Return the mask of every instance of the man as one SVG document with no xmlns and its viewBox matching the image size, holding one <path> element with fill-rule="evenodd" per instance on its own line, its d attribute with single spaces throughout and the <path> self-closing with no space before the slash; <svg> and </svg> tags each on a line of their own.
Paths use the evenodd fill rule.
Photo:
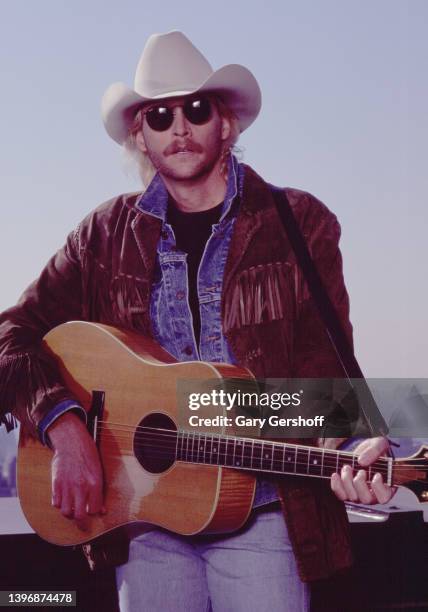
<svg viewBox="0 0 428 612">
<path fill-rule="evenodd" d="M 1 316 L 1 370 L 0 405 L 20 418 L 25 426 L 53 448 L 52 473 L 52 504 L 72 520 L 103 511 L 102 472 L 97 450 L 84 425 L 85 413 L 61 382 L 54 365 L 38 346 L 46 331 L 67 320 L 82 319 L 128 327 L 150 335 L 180 361 L 199 359 L 233 363 L 248 367 L 257 377 L 335 377 L 343 374 L 279 220 L 270 187 L 249 167 L 239 163 L 230 151 L 239 136 L 257 117 L 261 104 L 260 89 L 252 74 L 242 66 L 228 65 L 214 72 L 208 62 L 181 32 L 150 36 L 137 68 L 134 91 L 121 84 L 111 85 L 103 99 L 102 115 L 108 134 L 135 155 L 147 190 L 141 194 L 126 194 L 99 207 L 83 221 L 16 305 Z M 129 561 L 116 570 L 121 610 L 246 610 L 308 610 L 309 601 L 307 581 L 322 578 L 351 564 L 344 507 L 322 483 L 304 482 L 291 477 L 280 482 L 259 478 L 253 510 L 247 524 L 235 535 L 186 538 L 156 529 L 131 541 Z M 342 277 L 338 222 L 325 206 L 309 194 L 291 189 L 285 191 L 346 332 L 351 336 L 347 296 Z M 332 477 L 331 487 L 339 500 L 386 502 L 392 493 L 378 474 L 367 484 L 365 471 L 346 469 Z M 368 466 L 387 449 L 387 441 L 380 438 L 364 441 L 360 448 L 360 465 Z"/>
</svg>

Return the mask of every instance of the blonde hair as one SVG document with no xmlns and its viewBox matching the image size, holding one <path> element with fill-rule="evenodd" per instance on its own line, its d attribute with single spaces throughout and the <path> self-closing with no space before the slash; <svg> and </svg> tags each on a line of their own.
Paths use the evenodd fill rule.
<svg viewBox="0 0 428 612">
<path fill-rule="evenodd" d="M 123 152 L 126 166 L 137 168 L 139 176 L 144 186 L 148 186 L 156 173 L 156 169 L 153 165 L 147 153 L 143 152 L 137 147 L 136 140 L 137 134 L 142 130 L 144 117 L 143 106 L 136 113 L 128 133 L 128 137 L 123 144 Z M 240 132 L 239 122 L 236 116 L 223 101 L 218 95 L 210 94 L 210 98 L 214 101 L 220 117 L 225 118 L 230 124 L 231 128 L 229 137 L 224 141 L 221 156 L 221 160 L 220 171 L 224 179 L 227 180 L 227 164 L 228 154 L 231 152 L 235 154 L 242 155 L 242 150 L 235 146 L 239 138 Z"/>
</svg>

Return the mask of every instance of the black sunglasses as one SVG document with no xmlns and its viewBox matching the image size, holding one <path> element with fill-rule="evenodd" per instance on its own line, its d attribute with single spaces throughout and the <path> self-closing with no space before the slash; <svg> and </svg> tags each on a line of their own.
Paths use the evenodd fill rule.
<svg viewBox="0 0 428 612">
<path fill-rule="evenodd" d="M 151 107 L 144 113 L 148 124 L 151 129 L 161 132 L 169 129 L 174 121 L 174 116 L 173 107 L 180 106 L 183 110 L 185 118 L 191 123 L 195 125 L 202 125 L 206 123 L 211 119 L 212 113 L 212 104 L 208 98 L 204 96 L 187 98 L 182 105 L 168 106 L 161 104 Z"/>
</svg>

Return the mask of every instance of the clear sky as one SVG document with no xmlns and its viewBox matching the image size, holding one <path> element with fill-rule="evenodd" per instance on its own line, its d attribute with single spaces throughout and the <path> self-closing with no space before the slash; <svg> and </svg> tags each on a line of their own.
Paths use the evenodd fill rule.
<svg viewBox="0 0 428 612">
<path fill-rule="evenodd" d="M 337 215 L 342 225 L 342 247 L 357 353 L 366 375 L 384 377 L 424 377 L 428 375 L 427 289 L 426 272 L 428 98 L 426 25 L 428 21 L 428 3 L 424 0 L 333 0 L 205 2 L 198 0 L 150 2 L 122 1 L 47 0 L 2 2 L 0 33 L 1 115 L 1 197 L 0 256 L 2 276 L 0 310 L 12 304 L 80 219 L 91 209 L 116 194 L 137 189 L 136 181 L 122 173 L 120 149 L 104 132 L 99 111 L 101 95 L 110 83 L 121 80 L 132 86 L 135 68 L 148 35 L 181 28 L 217 68 L 228 63 L 241 63 L 254 72 L 264 94 L 261 116 L 241 139 L 245 160 L 269 181 L 308 190 L 325 202 Z"/>
</svg>

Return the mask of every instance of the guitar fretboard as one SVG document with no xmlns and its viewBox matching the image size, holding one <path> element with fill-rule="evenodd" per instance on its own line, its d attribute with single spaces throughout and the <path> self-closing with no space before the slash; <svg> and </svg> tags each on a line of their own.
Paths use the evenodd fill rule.
<svg viewBox="0 0 428 612">
<path fill-rule="evenodd" d="M 326 478 L 330 478 L 333 473 L 338 472 L 346 465 L 350 465 L 352 469 L 357 470 L 361 467 L 358 463 L 356 455 L 350 452 L 332 450 L 308 446 L 290 444 L 265 440 L 235 437 L 224 435 L 177 431 L 176 460 L 186 462 L 229 467 L 248 470 L 281 474 L 291 474 Z M 381 473 L 386 484 L 392 484 L 392 460 L 388 458 L 378 458 L 367 470 L 369 480 L 377 472 Z"/>
</svg>

